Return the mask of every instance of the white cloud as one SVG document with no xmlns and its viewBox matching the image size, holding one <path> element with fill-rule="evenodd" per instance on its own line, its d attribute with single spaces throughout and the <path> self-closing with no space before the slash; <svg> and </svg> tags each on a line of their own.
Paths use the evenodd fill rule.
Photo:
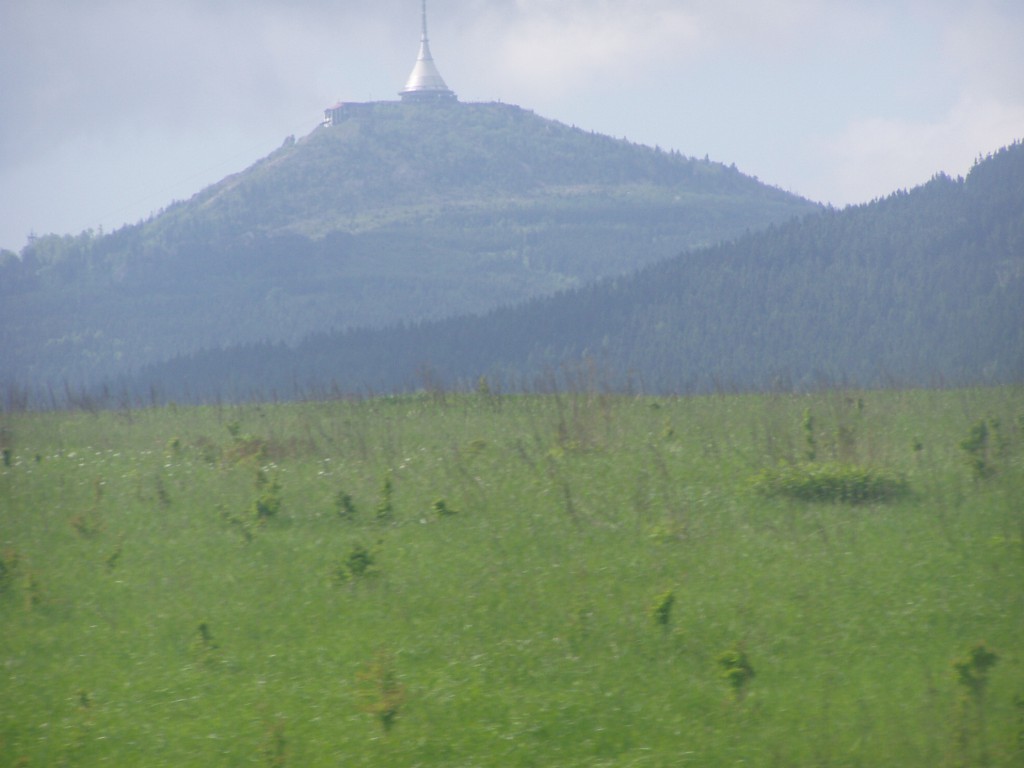
<svg viewBox="0 0 1024 768">
<path fill-rule="evenodd" d="M 1015 94 L 1024 100 L 1024 9 L 1024 5 L 1013 0 L 982 0 L 976 3 L 965 4 L 955 10 L 945 25 L 945 54 L 960 72 L 962 80 L 976 95 Z"/>
<path fill-rule="evenodd" d="M 1005 0 L 983 0 L 968 4 L 942 0 L 916 0 L 905 7 L 905 28 L 919 47 L 928 37 L 934 37 L 934 49 L 924 47 L 898 69 L 891 76 L 901 78 L 886 100 L 881 92 L 875 104 L 861 104 L 842 129 L 829 135 L 820 133 L 809 144 L 815 163 L 808 166 L 800 191 L 816 199 L 837 204 L 862 202 L 923 183 L 939 171 L 955 176 L 965 174 L 978 156 L 1024 138 L 1024 45 L 1024 6 Z M 883 84 L 886 69 L 873 73 Z"/>
<path fill-rule="evenodd" d="M 514 13 L 493 10 L 477 19 L 471 35 L 474 56 L 491 68 L 499 82 L 496 87 L 500 90 L 503 83 L 517 90 L 529 87 L 541 98 L 583 87 L 619 86 L 645 69 L 663 66 L 673 59 L 692 56 L 699 44 L 697 25 L 691 13 L 677 3 L 654 0 L 641 0 L 631 3 L 599 3 L 555 2 L 548 0 L 520 0 Z"/>
<path fill-rule="evenodd" d="M 654 80 L 667 88 L 699 78 L 714 79 L 720 72 L 730 74 L 740 67 L 757 70 L 799 66 L 821 70 L 823 59 L 839 68 L 892 41 L 895 18 L 905 11 L 905 5 L 877 2 L 839 3 L 832 0 L 775 0 L 768 2 L 733 0 L 519 0 L 511 2 L 476 4 L 472 21 L 458 42 L 472 51 L 461 60 L 477 62 L 479 68 L 468 77 L 477 91 L 477 80 L 486 75 L 497 92 L 531 93 L 531 103 L 545 102 L 583 90 L 592 92 L 631 87 Z"/>
<path fill-rule="evenodd" d="M 931 122 L 900 118 L 871 118 L 852 122 L 842 134 L 824 144 L 820 157 L 822 167 L 830 170 L 818 180 L 818 198 L 840 204 L 865 201 L 922 183 L 939 171 L 955 176 L 965 174 L 980 154 L 996 150 L 1024 137 L 1024 101 L 1015 103 L 965 96 L 940 120 Z M 816 190 L 807 190 L 814 197 Z"/>
</svg>

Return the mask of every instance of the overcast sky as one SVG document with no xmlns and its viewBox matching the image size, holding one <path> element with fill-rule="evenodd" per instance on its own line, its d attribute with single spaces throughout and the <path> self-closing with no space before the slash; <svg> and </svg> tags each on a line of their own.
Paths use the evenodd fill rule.
<svg viewBox="0 0 1024 768">
<path fill-rule="evenodd" d="M 866 201 L 925 181 L 938 171 L 964 175 L 976 158 L 1024 136 L 1024 1 L 1009 0 L 429 0 L 431 44 L 436 64 L 460 100 L 511 102 L 570 125 L 727 163 L 776 186 L 837 206 Z M 270 153 L 290 134 L 301 136 L 316 128 L 324 107 L 336 102 L 395 99 L 415 61 L 419 36 L 419 0 L 7 0 L 0 5 L 0 247 L 20 250 L 30 233 L 73 233 L 135 222 Z"/>
</svg>

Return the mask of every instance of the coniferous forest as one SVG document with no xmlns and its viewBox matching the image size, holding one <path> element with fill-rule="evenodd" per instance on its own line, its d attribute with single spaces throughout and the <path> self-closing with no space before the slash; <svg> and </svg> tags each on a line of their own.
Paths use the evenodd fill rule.
<svg viewBox="0 0 1024 768">
<path fill-rule="evenodd" d="M 1024 369 L 1024 148 L 1018 143 L 978 160 L 966 178 L 936 177 L 917 188 L 845 210 L 820 207 L 722 165 L 592 134 L 504 104 L 474 104 L 442 108 L 369 104 L 297 141 L 291 137 L 271 156 L 145 221 L 109 234 L 40 237 L 0 260 L 0 363 L 12 402 L 59 403 L 70 398 L 180 400 L 406 391 L 430 386 L 472 388 L 483 377 L 497 388 L 530 390 L 572 385 L 581 376 L 607 387 L 659 393 L 811 387 L 830 383 L 863 386 L 1001 383 L 1018 381 Z"/>
<path fill-rule="evenodd" d="M 326 391 L 375 392 L 416 389 L 424 386 L 473 387 L 482 375 L 494 385 L 516 390 L 572 385 L 581 375 L 613 388 L 665 393 L 814 387 L 823 385 L 904 386 L 955 385 L 1020 381 L 1024 366 L 1024 145 L 1016 144 L 979 161 L 964 180 L 938 175 L 921 187 L 860 206 L 817 213 L 720 245 L 683 254 L 636 272 L 479 316 L 311 336 L 295 346 L 261 344 L 195 353 L 152 368 L 125 385 L 138 394 L 158 392 L 171 399 L 264 396 L 285 397 Z"/>
<path fill-rule="evenodd" d="M 310 333 L 391 325 L 475 313 L 580 286 L 818 209 L 816 204 L 758 182 L 731 167 L 585 132 L 505 104 L 459 104 L 444 108 L 377 103 L 357 106 L 349 117 L 296 140 L 291 137 L 273 154 L 143 222 L 108 233 L 37 237 L 20 252 L 0 256 L 0 368 L 9 382 L 28 387 L 75 387 L 138 371 L 139 367 L 203 349 L 268 342 L 296 344 Z"/>
</svg>

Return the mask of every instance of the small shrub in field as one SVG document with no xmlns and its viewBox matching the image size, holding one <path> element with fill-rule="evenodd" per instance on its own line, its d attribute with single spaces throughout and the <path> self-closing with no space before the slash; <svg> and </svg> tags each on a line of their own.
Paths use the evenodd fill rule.
<svg viewBox="0 0 1024 768">
<path fill-rule="evenodd" d="M 16 579 L 20 564 L 20 556 L 16 551 L 8 549 L 0 553 L 0 595 L 10 590 Z"/>
<path fill-rule="evenodd" d="M 368 550 L 358 544 L 353 549 L 346 562 L 346 567 L 353 576 L 362 576 L 370 569 L 374 562 L 374 558 Z"/>
<path fill-rule="evenodd" d="M 116 568 L 122 555 L 124 539 L 123 538 L 119 540 L 117 545 L 113 552 L 105 558 L 105 564 L 106 568 L 109 572 L 113 572 Z"/>
<path fill-rule="evenodd" d="M 395 724 L 399 713 L 405 701 L 405 688 L 399 681 L 392 656 L 382 651 L 377 654 L 372 662 L 366 666 L 358 676 L 365 710 L 377 718 L 385 733 L 389 733 Z"/>
<path fill-rule="evenodd" d="M 755 676 L 755 672 L 744 651 L 740 648 L 735 648 L 722 653 L 717 659 L 722 678 L 727 682 L 733 691 L 737 701 L 741 701 L 746 695 L 750 683 Z"/>
<path fill-rule="evenodd" d="M 219 645 L 214 641 L 212 633 L 209 626 L 205 621 L 198 625 L 196 634 L 193 640 L 193 652 L 196 659 L 200 664 L 207 666 L 214 664 L 218 659 Z"/>
<path fill-rule="evenodd" d="M 808 408 L 804 413 L 803 426 L 805 441 L 805 456 L 807 461 L 815 461 L 817 457 L 817 447 L 815 431 L 815 420 L 813 415 Z"/>
<path fill-rule="evenodd" d="M 971 428 L 967 437 L 960 442 L 960 447 L 967 453 L 967 460 L 975 478 L 981 480 L 992 476 L 996 473 L 995 454 L 995 445 L 997 441 L 998 421 L 990 420 L 979 420 Z"/>
<path fill-rule="evenodd" d="M 685 541 L 688 536 L 687 527 L 684 521 L 670 519 L 665 521 L 657 523 L 651 527 L 648 533 L 651 539 L 663 544 L 670 544 Z"/>
<path fill-rule="evenodd" d="M 341 519 L 348 521 L 354 520 L 357 516 L 357 510 L 351 496 L 344 491 L 339 491 L 336 495 L 334 501 L 335 511 Z"/>
<path fill-rule="evenodd" d="M 1017 711 L 1017 722 L 1018 720 L 1016 739 L 1016 756 L 1021 764 L 1024 764 L 1024 694 L 1019 694 L 1014 697 L 1013 703 Z"/>
<path fill-rule="evenodd" d="M 105 528 L 99 514 L 100 504 L 103 498 L 105 482 L 102 478 L 98 477 L 93 480 L 93 503 L 90 509 L 71 518 L 70 523 L 75 532 L 82 538 L 92 538 L 100 534 Z"/>
<path fill-rule="evenodd" d="M 356 544 L 342 563 L 335 568 L 334 575 L 337 582 L 343 583 L 360 579 L 372 575 L 375 571 L 375 558 L 372 552 L 360 544 Z"/>
<path fill-rule="evenodd" d="M 651 612 L 652 617 L 657 625 L 667 630 L 671 622 L 671 615 L 675 600 L 675 596 L 673 591 L 669 590 L 659 597 L 652 607 Z"/>
<path fill-rule="evenodd" d="M 434 501 L 432 505 L 432 511 L 439 517 L 448 517 L 457 514 L 458 511 L 449 506 L 445 500 L 442 498 Z"/>
<path fill-rule="evenodd" d="M 95 513 L 91 512 L 75 515 L 70 521 L 70 525 L 81 538 L 93 538 L 102 532 L 104 527 L 102 522 Z"/>
<path fill-rule="evenodd" d="M 257 520 L 262 523 L 277 515 L 281 507 L 280 491 L 281 487 L 276 478 L 269 482 L 263 472 L 257 472 L 256 488 L 261 492 L 259 497 L 254 501 L 252 510 Z"/>
<path fill-rule="evenodd" d="M 218 646 L 213 642 L 212 633 L 207 623 L 203 622 L 198 625 L 198 639 L 199 643 L 203 648 L 212 649 L 216 649 Z"/>
<path fill-rule="evenodd" d="M 963 687 L 972 700 L 979 700 L 983 697 L 988 680 L 988 671 L 999 661 L 999 656 L 981 643 L 972 648 L 966 657 L 953 661 L 953 667 L 957 675 L 957 680 Z"/>
<path fill-rule="evenodd" d="M 966 656 L 953 662 L 953 667 L 963 692 L 961 700 L 959 729 L 957 733 L 957 745 L 963 764 L 990 765 L 986 740 L 986 709 L 985 692 L 987 687 L 989 670 L 998 662 L 999 656 L 980 642 L 972 648 Z"/>
<path fill-rule="evenodd" d="M 248 459 L 262 460 L 266 457 L 270 444 L 264 439 L 250 435 L 242 434 L 240 430 L 240 424 L 235 421 L 228 424 L 227 428 L 232 438 L 232 445 L 224 454 L 225 459 L 233 463 L 238 463 Z"/>
<path fill-rule="evenodd" d="M 390 523 L 394 521 L 393 496 L 393 481 L 390 469 L 385 475 L 381 488 L 380 495 L 376 510 L 376 518 L 378 522 L 385 523 Z"/>
<path fill-rule="evenodd" d="M 595 608 L 591 603 L 585 603 L 570 614 L 566 634 L 569 646 L 573 655 L 579 654 L 584 644 L 591 635 L 595 618 Z"/>
<path fill-rule="evenodd" d="M 197 452 L 202 461 L 208 464 L 215 464 L 221 457 L 221 450 L 215 442 L 206 436 L 199 436 L 192 444 L 193 449 Z"/>
<path fill-rule="evenodd" d="M 838 426 L 836 434 L 837 451 L 838 457 L 842 460 L 848 460 L 854 458 L 856 454 L 856 432 L 854 428 L 848 425 L 843 424 Z"/>
<path fill-rule="evenodd" d="M 266 724 L 264 736 L 260 751 L 262 763 L 270 768 L 284 768 L 287 764 L 287 753 L 286 721 L 279 717 L 271 722 Z"/>
<path fill-rule="evenodd" d="M 155 478 L 154 484 L 155 486 L 155 492 L 157 500 L 162 507 L 169 507 L 172 503 L 172 499 L 162 478 L 159 474 Z"/>
<path fill-rule="evenodd" d="M 800 465 L 787 465 L 763 471 L 754 478 L 754 488 L 761 494 L 772 497 L 781 496 L 805 501 L 828 502 L 838 502 L 854 504 L 893 501 L 909 495 L 909 486 L 905 478 L 895 472 L 845 464 L 804 464 Z"/>
<path fill-rule="evenodd" d="M 280 498 L 276 494 L 270 493 L 266 493 L 258 498 L 254 503 L 253 510 L 258 520 L 264 521 L 274 516 L 279 512 L 281 504 Z"/>
<path fill-rule="evenodd" d="M 255 520 L 253 516 L 249 515 L 237 515 L 229 512 L 221 505 L 217 505 L 220 512 L 221 518 L 239 533 L 246 543 L 252 542 L 254 536 Z"/>
<path fill-rule="evenodd" d="M 24 580 L 24 603 L 26 611 L 31 611 L 43 602 L 43 589 L 38 577 L 31 571 L 25 574 Z"/>
</svg>

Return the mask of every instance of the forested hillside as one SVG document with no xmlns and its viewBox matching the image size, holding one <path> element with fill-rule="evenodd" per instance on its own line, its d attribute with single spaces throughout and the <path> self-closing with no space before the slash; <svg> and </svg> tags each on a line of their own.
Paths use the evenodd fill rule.
<svg viewBox="0 0 1024 768">
<path fill-rule="evenodd" d="M 342 120 L 285 144 L 260 162 L 141 223 L 111 233 L 37 237 L 19 253 L 0 257 L 0 368 L 7 380 L 22 385 L 85 384 L 203 348 L 262 342 L 296 342 L 312 332 L 391 325 L 487 310 L 632 271 L 697 246 L 713 244 L 817 208 L 807 201 L 762 184 L 732 168 L 582 131 L 505 104 L 461 104 L 444 107 L 380 103 L 352 106 Z"/>
<path fill-rule="evenodd" d="M 136 392 L 158 391 L 171 398 L 277 396 L 328 391 L 384 391 L 434 385 L 471 385 L 482 375 L 503 388 L 543 386 L 577 375 L 597 376 L 597 384 L 665 392 L 846 383 L 864 386 L 958 384 L 1024 380 L 1024 145 L 1018 143 L 978 162 L 965 180 L 939 175 L 923 186 L 866 205 L 825 212 L 645 268 L 637 273 L 475 317 L 309 337 L 297 347 L 260 345 L 185 356 L 168 365 L 156 366 L 131 383 Z"/>
</svg>

